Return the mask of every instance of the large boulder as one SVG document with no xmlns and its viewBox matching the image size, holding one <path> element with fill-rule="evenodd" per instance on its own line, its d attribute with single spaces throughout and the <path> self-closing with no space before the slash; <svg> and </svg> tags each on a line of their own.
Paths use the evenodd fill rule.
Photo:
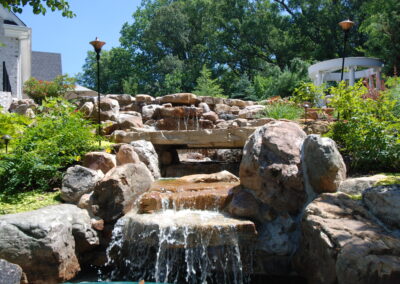
<svg viewBox="0 0 400 284">
<path fill-rule="evenodd" d="M 400 240 L 373 221 L 369 212 L 362 205 L 361 201 L 354 200 L 342 193 L 336 194 L 324 193 L 307 206 L 302 221 L 302 236 L 300 246 L 294 261 L 295 267 L 299 274 L 307 278 L 307 283 L 313 284 L 321 283 L 332 284 L 336 283 L 347 284 L 399 283 L 400 283 Z"/>
<path fill-rule="evenodd" d="M 9 262 L 3 259 L 0 259 L 0 283 L 3 284 L 14 284 L 27 283 L 25 274 L 23 273 L 22 268 L 18 265 Z"/>
<path fill-rule="evenodd" d="M 91 198 L 92 205 L 92 210 L 95 215 L 101 218 L 106 222 L 111 222 L 115 221 L 120 217 L 128 212 L 132 207 L 138 196 L 148 190 L 154 180 L 151 173 L 143 163 L 133 164 L 132 162 L 124 165 L 116 167 L 109 171 L 100 183 L 97 185 Z"/>
<path fill-rule="evenodd" d="M 184 104 L 189 105 L 196 104 L 198 100 L 196 95 L 191 93 L 176 93 L 178 94 L 174 94 L 166 95 L 164 96 L 159 98 L 160 103 L 163 104 L 167 103 L 176 104 Z"/>
<path fill-rule="evenodd" d="M 62 205 L 50 206 L 38 210 L 15 214 L 5 215 L 0 217 L 0 257 L 10 262 L 17 264 L 22 267 L 27 276 L 29 283 L 59 283 L 73 278 L 80 269 L 78 261 L 79 254 L 83 253 L 99 244 L 97 232 L 92 229 L 88 212 L 77 207 L 74 205 L 64 204 Z"/>
<path fill-rule="evenodd" d="M 134 150 L 139 157 L 140 161 L 144 163 L 150 171 L 155 179 L 159 179 L 161 176 L 159 166 L 159 161 L 157 153 L 152 143 L 148 141 L 144 140 L 138 140 L 130 143 L 130 145 L 132 145 Z"/>
<path fill-rule="evenodd" d="M 366 189 L 374 186 L 382 180 L 383 180 L 387 177 L 386 176 L 382 174 L 377 174 L 379 175 L 367 176 L 352 178 L 348 178 L 341 183 L 339 187 L 338 191 L 346 193 L 352 195 L 357 195 L 362 193 Z"/>
<path fill-rule="evenodd" d="M 94 170 L 100 170 L 105 174 L 110 170 L 116 166 L 116 156 L 105 152 L 90 152 L 86 154 L 85 155 L 83 159 L 83 166 Z"/>
<path fill-rule="evenodd" d="M 151 104 L 154 100 L 155 99 L 151 96 L 146 94 L 138 94 L 136 95 L 135 96 L 136 102 L 139 103 Z"/>
<path fill-rule="evenodd" d="M 67 171 L 62 181 L 61 197 L 64 201 L 77 204 L 76 203 L 80 200 L 81 196 L 92 191 L 97 184 L 104 176 L 103 172 L 99 170 L 96 171 L 79 165 L 77 165 L 67 169 Z"/>
<path fill-rule="evenodd" d="M 248 139 L 244 147 L 242 161 L 240 167 L 240 176 L 241 184 L 263 203 L 280 212 L 298 213 L 304 205 L 306 195 L 304 190 L 302 174 L 300 163 L 301 163 L 300 150 L 306 135 L 296 123 L 284 121 L 273 121 L 257 129 Z"/>
<path fill-rule="evenodd" d="M 151 105 L 146 105 L 142 107 L 142 112 L 143 120 L 147 121 L 153 118 L 153 116 L 157 110 L 158 109 L 162 107 L 160 105 L 150 104 Z"/>
<path fill-rule="evenodd" d="M 364 203 L 370 211 L 384 223 L 389 226 L 400 230 L 400 185 L 384 185 L 382 186 L 374 187 L 367 189 L 363 192 L 362 197 Z"/>
<path fill-rule="evenodd" d="M 305 140 L 303 146 L 303 168 L 305 171 L 309 182 L 315 193 L 333 192 L 337 191 L 341 183 L 346 177 L 346 167 L 342 157 L 338 150 L 335 142 L 329 138 L 323 138 L 318 135 L 311 134 Z"/>
<path fill-rule="evenodd" d="M 120 107 L 126 106 L 132 104 L 135 100 L 135 98 L 128 94 L 110 94 L 105 97 L 118 101 Z"/>
<path fill-rule="evenodd" d="M 119 115 L 119 111 L 120 107 L 118 102 L 117 100 L 105 97 L 106 98 L 101 98 L 100 103 L 100 117 L 101 121 L 109 120 L 116 121 L 117 121 Z M 96 103 L 91 114 L 91 118 L 96 121 L 97 121 L 98 117 L 98 106 L 97 101 Z"/>
<path fill-rule="evenodd" d="M 143 122 L 140 113 L 136 112 L 132 112 L 132 114 L 120 113 L 117 120 L 119 128 L 123 130 L 133 128 L 142 128 L 143 126 Z"/>
<path fill-rule="evenodd" d="M 124 144 L 120 146 L 118 152 L 116 156 L 118 166 L 119 165 L 121 165 L 131 163 L 138 163 L 141 161 L 140 160 L 137 154 L 134 150 L 133 146 L 132 146 L 128 144 Z"/>
</svg>

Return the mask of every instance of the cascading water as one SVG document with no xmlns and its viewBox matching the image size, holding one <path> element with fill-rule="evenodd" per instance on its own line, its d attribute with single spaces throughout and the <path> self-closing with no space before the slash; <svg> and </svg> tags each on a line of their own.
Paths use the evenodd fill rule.
<svg viewBox="0 0 400 284">
<path fill-rule="evenodd" d="M 252 262 L 252 246 L 255 236 L 254 223 L 243 221 L 227 217 L 220 213 L 215 211 L 187 210 L 177 210 L 167 209 L 170 205 L 164 202 L 162 211 L 151 214 L 138 214 L 133 212 L 129 213 L 118 221 L 114 229 L 111 243 L 107 250 L 108 262 L 107 266 L 111 267 L 112 271 L 108 277 L 112 280 L 136 280 L 143 279 L 147 281 L 184 283 L 244 283 L 249 280 L 248 276 L 251 272 Z"/>
</svg>

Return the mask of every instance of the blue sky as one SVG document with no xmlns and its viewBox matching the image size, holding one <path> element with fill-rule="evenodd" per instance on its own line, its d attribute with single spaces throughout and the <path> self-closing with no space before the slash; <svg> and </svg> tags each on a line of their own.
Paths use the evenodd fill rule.
<svg viewBox="0 0 400 284">
<path fill-rule="evenodd" d="M 132 15 L 140 4 L 141 0 L 69 0 L 70 8 L 76 15 L 74 19 L 63 18 L 59 12 L 47 12 L 45 16 L 33 14 L 30 6 L 25 7 L 23 13 L 17 15 L 27 26 L 32 28 L 32 50 L 36 51 L 40 51 L 61 53 L 63 73 L 67 73 L 72 76 L 81 71 L 88 50 L 92 50 L 92 46 L 88 44 L 98 36 L 100 40 L 107 42 L 103 49 L 107 50 L 111 48 L 119 45 L 120 30 L 124 22 L 132 23 L 133 20 Z"/>
</svg>

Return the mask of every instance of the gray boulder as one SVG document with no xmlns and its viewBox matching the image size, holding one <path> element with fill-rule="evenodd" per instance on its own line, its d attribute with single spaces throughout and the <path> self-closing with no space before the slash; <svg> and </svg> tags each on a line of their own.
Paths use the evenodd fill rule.
<svg viewBox="0 0 400 284">
<path fill-rule="evenodd" d="M 9 262 L 3 259 L 0 259 L 0 284 L 14 284 L 27 283 L 25 278 L 25 274 L 23 273 L 22 268 L 18 265 Z"/>
<path fill-rule="evenodd" d="M 97 232 L 92 229 L 88 212 L 77 207 L 74 205 L 64 204 L 62 205 L 50 206 L 38 210 L 15 214 L 5 215 L 0 217 L 0 257 L 10 262 L 17 264 L 22 267 L 27 276 L 29 283 L 59 283 L 73 278 L 80 269 L 77 257 L 88 250 L 99 244 Z"/>
<path fill-rule="evenodd" d="M 152 143 L 148 141 L 144 140 L 138 140 L 130 143 L 134 148 L 134 150 L 139 157 L 140 161 L 144 163 L 150 171 L 155 179 L 159 179 L 161 176 L 159 166 L 159 160 L 158 155 Z"/>
<path fill-rule="evenodd" d="M 96 171 L 79 165 L 68 168 L 62 182 L 61 197 L 64 201 L 76 204 L 80 200 L 81 196 L 92 191 L 97 184 L 104 176 L 103 172 L 99 170 Z"/>
<path fill-rule="evenodd" d="M 378 174 L 378 175 L 353 178 L 348 178 L 341 183 L 339 187 L 338 191 L 353 195 L 361 194 L 362 192 L 368 188 L 375 186 L 378 182 L 386 178 L 386 176 L 381 174 Z"/>
<path fill-rule="evenodd" d="M 106 222 L 111 222 L 116 220 L 120 217 L 128 212 L 132 207 L 138 196 L 149 189 L 154 180 L 151 173 L 143 163 L 135 164 L 129 163 L 124 165 L 113 168 L 96 187 L 91 197 L 92 211 L 95 215 L 101 218 Z"/>
<path fill-rule="evenodd" d="M 400 229 L 400 185 L 385 185 L 383 186 L 373 187 L 365 190 L 362 195 L 363 202 L 372 213 L 377 217 L 384 223 L 390 226 L 395 228 Z"/>
<path fill-rule="evenodd" d="M 302 150 L 304 159 L 303 162 L 303 168 L 305 171 L 311 186 L 316 193 L 332 192 L 336 192 L 340 184 L 346 177 L 346 167 L 342 157 L 338 150 L 335 142 L 329 138 L 323 138 L 318 135 L 311 134 L 305 139 Z"/>
</svg>

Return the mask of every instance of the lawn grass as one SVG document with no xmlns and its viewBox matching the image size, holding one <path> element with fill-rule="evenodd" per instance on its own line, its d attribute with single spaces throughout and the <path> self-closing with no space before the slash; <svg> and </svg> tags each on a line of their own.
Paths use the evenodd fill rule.
<svg viewBox="0 0 400 284">
<path fill-rule="evenodd" d="M 37 190 L 25 192 L 10 194 L 0 194 L 0 215 L 17 213 L 34 210 L 47 206 L 52 205 L 61 204 L 60 193 L 59 191 L 53 192 L 45 192 Z"/>
</svg>

